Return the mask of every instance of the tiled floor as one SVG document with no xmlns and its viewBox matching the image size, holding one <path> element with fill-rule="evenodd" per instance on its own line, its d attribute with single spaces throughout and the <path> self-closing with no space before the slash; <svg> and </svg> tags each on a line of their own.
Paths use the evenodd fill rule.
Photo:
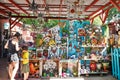
<svg viewBox="0 0 120 80">
<path fill-rule="evenodd" d="M 43 79 L 39 79 L 41 78 L 37 79 L 33 78 L 29 78 L 29 80 L 117 80 L 117 79 L 112 77 L 112 75 L 108 75 L 110 74 L 106 75 L 102 75 L 104 76 L 96 75 L 91 75 L 88 77 L 82 76 L 78 78 L 57 78 Z M 0 80 L 8 80 L 7 67 L 7 60 L 4 58 L 0 58 Z M 19 79 L 15 79 L 17 80 L 21 80 L 20 77 Z"/>
</svg>

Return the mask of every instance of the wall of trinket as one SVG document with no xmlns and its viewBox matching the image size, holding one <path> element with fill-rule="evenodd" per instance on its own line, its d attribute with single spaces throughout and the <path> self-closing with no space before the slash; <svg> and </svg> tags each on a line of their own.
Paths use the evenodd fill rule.
<svg viewBox="0 0 120 80">
<path fill-rule="evenodd" d="M 40 36 L 38 40 L 37 38 L 36 55 L 36 59 L 39 60 L 39 69 L 36 70 L 39 70 L 39 76 L 44 77 L 77 77 L 82 75 L 83 74 L 107 74 L 109 71 L 109 67 L 110 67 L 109 63 L 109 59 L 107 51 L 108 45 L 109 28 L 105 25 L 99 26 L 91 25 L 89 21 L 83 21 L 73 20 L 71 21 L 65 20 L 60 21 L 61 25 L 58 25 L 50 29 L 46 32 L 45 32 L 38 34 Z"/>
</svg>

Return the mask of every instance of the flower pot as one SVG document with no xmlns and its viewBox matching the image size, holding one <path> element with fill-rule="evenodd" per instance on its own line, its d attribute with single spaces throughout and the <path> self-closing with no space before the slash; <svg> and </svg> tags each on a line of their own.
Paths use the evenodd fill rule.
<svg viewBox="0 0 120 80">
<path fill-rule="evenodd" d="M 102 67 L 102 65 L 99 61 L 96 65 L 97 69 L 97 71 L 100 71 Z"/>
<path fill-rule="evenodd" d="M 96 70 L 96 63 L 93 61 L 91 61 L 90 66 L 90 70 L 93 72 L 97 71 Z"/>
<path fill-rule="evenodd" d="M 37 57 L 41 58 L 42 57 L 42 53 L 38 53 Z"/>
<path fill-rule="evenodd" d="M 46 49 L 43 53 L 43 55 L 46 59 L 48 56 L 48 51 Z"/>
<path fill-rule="evenodd" d="M 104 62 L 102 63 L 103 67 L 103 71 L 106 72 L 108 71 L 109 63 L 108 62 Z"/>
</svg>

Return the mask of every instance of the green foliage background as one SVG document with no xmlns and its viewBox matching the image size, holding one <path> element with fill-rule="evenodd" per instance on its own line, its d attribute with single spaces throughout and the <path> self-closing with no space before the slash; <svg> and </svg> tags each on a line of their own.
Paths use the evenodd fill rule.
<svg viewBox="0 0 120 80">
<path fill-rule="evenodd" d="M 38 21 L 36 20 L 38 19 L 33 19 L 26 18 L 22 19 L 22 22 L 26 23 L 24 24 L 34 25 L 36 27 L 40 27 L 42 26 L 40 26 Z M 59 20 L 52 20 L 50 19 L 46 22 L 45 23 L 42 27 L 44 27 L 44 28 L 48 27 L 46 28 L 51 28 L 55 26 L 59 23 Z"/>
</svg>

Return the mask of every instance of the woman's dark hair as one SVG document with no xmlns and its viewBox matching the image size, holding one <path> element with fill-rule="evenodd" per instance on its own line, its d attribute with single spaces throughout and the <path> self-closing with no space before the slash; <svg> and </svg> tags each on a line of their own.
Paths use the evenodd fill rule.
<svg viewBox="0 0 120 80">
<path fill-rule="evenodd" d="M 28 46 L 24 45 L 23 47 L 22 45 L 22 50 L 28 50 Z"/>
<path fill-rule="evenodd" d="M 18 37 L 22 35 L 18 32 L 16 32 L 14 36 L 18 38 Z"/>
</svg>

